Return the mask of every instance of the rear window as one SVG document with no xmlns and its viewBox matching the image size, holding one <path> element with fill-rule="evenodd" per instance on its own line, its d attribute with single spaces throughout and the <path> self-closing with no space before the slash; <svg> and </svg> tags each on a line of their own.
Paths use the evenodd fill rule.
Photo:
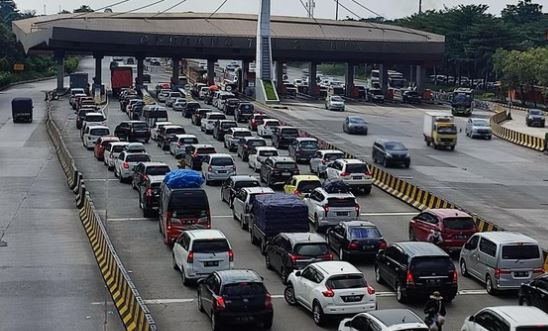
<svg viewBox="0 0 548 331">
<path fill-rule="evenodd" d="M 348 275 L 339 275 L 332 277 L 326 281 L 326 286 L 331 289 L 344 289 L 359 288 L 363 288 L 367 287 L 367 283 L 363 275 L 359 274 L 350 274 Z"/>
<path fill-rule="evenodd" d="M 119 153 L 123 151 L 125 147 L 124 145 L 116 145 L 112 147 L 112 152 L 117 153 Z"/>
<path fill-rule="evenodd" d="M 102 129 L 91 129 L 90 131 L 90 135 L 98 136 L 102 136 L 109 135 L 109 129 L 105 128 L 100 128 Z"/>
<path fill-rule="evenodd" d="M 222 114 L 213 114 L 208 117 L 208 120 L 213 120 L 226 119 L 226 116 Z"/>
<path fill-rule="evenodd" d="M 211 154 L 216 153 L 215 149 L 213 148 L 199 148 L 196 150 L 197 154 Z"/>
<path fill-rule="evenodd" d="M 243 113 L 249 113 L 253 112 L 254 108 L 253 105 L 247 104 L 243 104 L 245 105 L 240 105 L 240 111 Z"/>
<path fill-rule="evenodd" d="M 442 274 L 447 273 L 449 269 L 452 269 L 452 263 L 449 257 L 433 257 L 417 257 L 412 260 L 411 267 L 411 271 L 417 271 L 431 273 Z"/>
<path fill-rule="evenodd" d="M 251 295 L 262 296 L 266 295 L 266 290 L 263 284 L 258 282 L 243 282 L 239 283 L 228 284 L 224 285 L 222 289 L 222 295 L 231 296 L 247 296 Z"/>
<path fill-rule="evenodd" d="M 470 217 L 455 217 L 453 218 L 447 218 L 443 220 L 443 224 L 445 228 L 453 230 L 470 230 L 475 228 L 475 224 L 474 220 Z"/>
<path fill-rule="evenodd" d="M 259 187 L 260 185 L 261 184 L 257 181 L 238 181 L 234 184 L 234 188 L 237 189 L 238 189 L 246 187 Z"/>
<path fill-rule="evenodd" d="M 251 147 L 259 147 L 266 146 L 266 141 L 262 140 L 249 140 L 247 144 Z"/>
<path fill-rule="evenodd" d="M 236 122 L 223 122 L 225 123 L 221 123 L 221 127 L 225 129 L 228 128 L 236 127 L 238 126 Z"/>
<path fill-rule="evenodd" d="M 193 144 L 198 143 L 198 139 L 196 138 L 180 138 L 179 141 L 180 142 L 184 144 Z"/>
<path fill-rule="evenodd" d="M 319 148 L 318 143 L 315 141 L 304 141 L 300 143 L 300 147 L 303 149 L 315 150 Z"/>
<path fill-rule="evenodd" d="M 227 240 L 223 239 L 213 239 L 209 240 L 197 240 L 193 242 L 192 249 L 193 253 L 215 253 L 226 252 L 230 250 Z"/>
<path fill-rule="evenodd" d="M 278 152 L 273 150 L 269 151 L 260 151 L 259 154 L 261 156 L 267 156 L 265 157 L 274 156 L 278 156 Z"/>
<path fill-rule="evenodd" d="M 298 135 L 298 130 L 294 128 L 285 128 L 281 130 L 281 133 L 284 135 Z"/>
<path fill-rule="evenodd" d="M 502 247 L 502 259 L 516 260 L 537 259 L 540 257 L 539 248 L 537 245 L 506 245 Z"/>
<path fill-rule="evenodd" d="M 316 188 L 321 187 L 321 182 L 317 180 L 307 180 L 303 181 L 300 181 L 297 187 L 297 190 L 303 193 L 309 193 Z"/>
<path fill-rule="evenodd" d="M 349 198 L 330 198 L 328 199 L 328 203 L 330 207 L 355 207 L 356 203 L 355 198 L 347 197 Z"/>
<path fill-rule="evenodd" d="M 294 253 L 301 256 L 317 256 L 328 255 L 329 253 L 329 249 L 326 244 L 322 243 L 312 243 L 310 244 L 299 244 L 294 247 Z"/>
<path fill-rule="evenodd" d="M 265 123 L 265 126 L 279 126 L 280 124 L 279 122 L 275 121 L 269 121 Z"/>
<path fill-rule="evenodd" d="M 168 128 L 170 129 L 166 129 L 166 134 L 185 134 L 185 129 L 183 128 Z"/>
<path fill-rule="evenodd" d="M 207 200 L 207 196 L 204 191 L 200 190 L 191 190 L 187 191 L 181 191 L 172 193 L 170 204 L 170 209 L 174 211 L 173 216 L 174 218 L 178 218 L 187 216 L 196 216 L 203 217 L 207 216 L 208 205 Z"/>
<path fill-rule="evenodd" d="M 135 129 L 142 130 L 148 130 L 148 125 L 145 123 L 134 123 L 133 126 Z"/>
<path fill-rule="evenodd" d="M 228 157 L 214 157 L 216 158 L 212 158 L 210 164 L 214 166 L 226 166 L 233 165 L 234 163 L 233 159 Z"/>
<path fill-rule="evenodd" d="M 162 110 L 163 111 L 161 111 L 155 110 L 157 111 L 152 111 L 148 112 L 148 117 L 151 118 L 168 118 L 167 112 Z"/>
<path fill-rule="evenodd" d="M 341 153 L 328 153 L 324 155 L 324 159 L 332 161 L 341 158 L 342 158 L 345 156 Z"/>
<path fill-rule="evenodd" d="M 277 162 L 275 165 L 276 168 L 281 169 L 293 169 L 297 167 L 296 163 L 290 162 Z"/>
<path fill-rule="evenodd" d="M 370 227 L 352 227 L 350 228 L 349 229 L 349 235 L 351 239 L 377 239 L 381 237 L 381 235 L 378 229 Z"/>
<path fill-rule="evenodd" d="M 237 105 L 239 102 L 239 100 L 227 100 L 227 103 L 232 106 Z"/>
<path fill-rule="evenodd" d="M 126 158 L 126 161 L 129 162 L 149 162 L 150 160 L 150 159 L 149 155 L 145 154 L 128 154 Z"/>
<path fill-rule="evenodd" d="M 252 136 L 252 133 L 248 131 L 236 131 L 238 132 L 234 132 L 233 136 L 236 137 L 243 137 Z"/>
<path fill-rule="evenodd" d="M 367 172 L 367 168 L 366 164 L 347 164 L 346 167 L 345 171 L 351 173 L 365 173 Z"/>
<path fill-rule="evenodd" d="M 170 172 L 170 168 L 167 166 L 154 166 L 150 167 L 147 167 L 146 169 L 146 173 L 149 175 L 154 176 L 158 176 L 168 174 L 166 173 Z"/>
<path fill-rule="evenodd" d="M 85 119 L 85 121 L 90 122 L 101 122 L 105 120 L 103 116 L 99 115 L 87 115 Z"/>
</svg>

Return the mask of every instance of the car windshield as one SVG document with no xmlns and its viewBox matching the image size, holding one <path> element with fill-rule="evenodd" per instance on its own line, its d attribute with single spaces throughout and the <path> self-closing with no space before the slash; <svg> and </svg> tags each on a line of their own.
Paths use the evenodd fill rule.
<svg viewBox="0 0 548 331">
<path fill-rule="evenodd" d="M 194 144 L 198 143 L 198 142 L 197 138 L 180 138 L 179 141 L 180 143 L 185 144 Z"/>
<path fill-rule="evenodd" d="M 349 120 L 350 123 L 357 124 L 366 124 L 366 121 L 364 119 L 357 117 L 350 117 Z"/>
<path fill-rule="evenodd" d="M 378 90 L 374 89 L 376 90 L 370 90 L 370 92 L 374 95 L 383 95 L 382 90 Z"/>
<path fill-rule="evenodd" d="M 300 146 L 302 149 L 315 150 L 319 148 L 318 143 L 315 141 L 304 141 L 300 143 Z"/>
<path fill-rule="evenodd" d="M 346 275 L 340 275 L 334 276 L 330 278 L 326 281 L 326 286 L 331 289 L 344 289 L 359 288 L 363 288 L 367 287 L 367 283 L 363 275 L 359 274 L 350 274 Z"/>
<path fill-rule="evenodd" d="M 216 157 L 211 159 L 210 165 L 215 166 L 229 166 L 234 164 L 234 162 L 232 158 L 228 157 Z"/>
<path fill-rule="evenodd" d="M 398 142 L 390 142 L 385 144 L 385 149 L 391 151 L 406 151 L 407 149 L 404 145 Z"/>
<path fill-rule="evenodd" d="M 208 240 L 195 240 L 192 245 L 192 251 L 195 253 L 215 253 L 228 252 L 230 248 L 228 243 L 226 239 L 212 239 Z"/>
<path fill-rule="evenodd" d="M 166 119 L 168 118 L 167 111 L 161 110 L 156 110 L 152 111 L 149 111 L 148 113 L 148 117 L 151 118 L 159 118 Z"/>
<path fill-rule="evenodd" d="M 85 119 L 87 123 L 88 122 L 101 122 L 105 120 L 103 116 L 101 115 L 87 115 Z"/>
<path fill-rule="evenodd" d="M 449 126 L 447 127 L 438 127 L 437 132 L 441 134 L 456 134 L 457 132 L 456 126 Z"/>
<path fill-rule="evenodd" d="M 278 126 L 281 124 L 277 121 L 268 121 L 263 125 L 268 126 Z"/>
<path fill-rule="evenodd" d="M 181 127 L 179 128 L 170 128 L 166 129 L 166 134 L 185 134 L 185 129 Z"/>
<path fill-rule="evenodd" d="M 302 193 L 308 193 L 312 192 L 315 188 L 321 187 L 321 182 L 318 180 L 303 180 L 299 182 L 297 186 L 297 190 Z"/>
<path fill-rule="evenodd" d="M 248 131 L 238 131 L 234 132 L 233 136 L 236 137 L 243 137 L 252 136 L 252 133 Z"/>
<path fill-rule="evenodd" d="M 416 97 L 420 96 L 419 93 L 412 91 L 405 93 L 409 96 Z"/>
<path fill-rule="evenodd" d="M 170 172 L 170 168 L 167 166 L 152 166 L 146 168 L 146 173 L 151 176 L 158 176 L 168 174 L 166 173 Z"/>
<path fill-rule="evenodd" d="M 253 105 L 249 104 L 243 104 L 241 105 L 240 106 L 240 111 L 243 113 L 249 113 L 253 112 L 254 108 Z"/>
<path fill-rule="evenodd" d="M 529 114 L 532 115 L 542 115 L 542 112 L 539 110 L 529 110 Z"/>
<path fill-rule="evenodd" d="M 133 128 L 139 130 L 148 130 L 148 125 L 145 123 L 133 123 Z"/>
<path fill-rule="evenodd" d="M 260 151 L 259 154 L 261 156 L 267 156 L 265 157 L 274 156 L 278 156 L 278 152 L 273 150 L 270 150 L 266 151 Z"/>
<path fill-rule="evenodd" d="M 226 116 L 223 114 L 212 114 L 208 116 L 208 120 L 219 120 L 226 119 Z"/>
<path fill-rule="evenodd" d="M 324 159 L 326 160 L 333 161 L 340 158 L 344 157 L 344 154 L 340 153 L 328 153 L 324 155 Z"/>
<path fill-rule="evenodd" d="M 297 244 L 294 248 L 294 252 L 296 255 L 305 256 L 311 256 L 315 257 L 317 256 L 328 255 L 329 253 L 329 249 L 326 243 L 311 243 L 309 244 Z"/>
<path fill-rule="evenodd" d="M 211 154 L 216 153 L 215 149 L 213 147 L 209 147 L 207 148 L 198 148 L 196 151 L 197 154 L 203 154 L 201 155 L 207 154 Z"/>
<path fill-rule="evenodd" d="M 470 217 L 449 217 L 451 218 L 447 218 L 443 219 L 443 224 L 445 228 L 453 230 L 470 230 L 475 228 L 475 224 L 474 220 Z"/>
<path fill-rule="evenodd" d="M 292 169 L 297 168 L 297 167 L 296 163 L 290 162 L 277 162 L 275 166 L 275 168 L 282 169 Z"/>
<path fill-rule="evenodd" d="M 229 99 L 228 101 L 227 99 L 227 104 L 233 106 L 237 105 L 239 102 L 239 100 L 235 99 Z"/>
<path fill-rule="evenodd" d="M 349 237 L 352 239 L 377 239 L 381 237 L 381 235 L 377 228 L 369 227 L 364 227 L 360 226 L 358 227 L 351 227 L 348 229 Z"/>
<path fill-rule="evenodd" d="M 110 133 L 108 128 L 99 128 L 97 129 L 91 129 L 90 131 L 90 135 L 99 136 L 104 136 L 109 134 Z"/>
<path fill-rule="evenodd" d="M 522 245 L 506 245 L 502 247 L 502 259 L 516 260 L 537 259 L 540 257 L 539 247 L 537 245 L 527 244 Z"/>
<path fill-rule="evenodd" d="M 333 96 L 332 98 L 331 96 L 331 101 L 339 102 L 343 102 L 344 101 L 341 97 L 337 96 Z"/>
<path fill-rule="evenodd" d="M 328 198 L 328 205 L 331 207 L 336 207 L 334 208 L 341 207 L 354 207 L 357 205 L 355 199 L 356 198 L 350 197 L 342 197 L 338 198 Z"/>
<path fill-rule="evenodd" d="M 447 273 L 452 264 L 452 263 L 449 257 L 441 256 L 437 257 L 433 256 L 426 256 L 424 257 L 417 257 L 413 258 L 411 265 L 411 270 L 416 271 L 429 273 L 435 273 L 439 275 L 442 274 Z"/>
<path fill-rule="evenodd" d="M 345 171 L 349 173 L 360 173 L 362 174 L 367 172 L 367 168 L 366 164 L 362 163 L 358 163 L 354 164 L 348 164 L 346 165 L 346 169 Z"/>
<path fill-rule="evenodd" d="M 126 161 L 129 162 L 150 162 L 150 158 L 149 155 L 145 154 L 128 154 L 126 158 Z"/>
<path fill-rule="evenodd" d="M 243 296 L 263 296 L 266 294 L 266 290 L 263 284 L 258 282 L 242 282 L 229 284 L 224 285 L 222 291 L 222 295 L 227 296 L 238 296 L 236 297 Z"/>
<path fill-rule="evenodd" d="M 489 125 L 490 124 L 486 121 L 482 120 L 474 120 L 473 123 L 474 126 L 481 127 L 488 127 Z"/>
<path fill-rule="evenodd" d="M 236 190 L 241 188 L 248 187 L 259 187 L 260 185 L 260 183 L 259 182 L 255 180 L 251 181 L 247 180 L 243 180 L 235 182 L 234 187 Z"/>
</svg>

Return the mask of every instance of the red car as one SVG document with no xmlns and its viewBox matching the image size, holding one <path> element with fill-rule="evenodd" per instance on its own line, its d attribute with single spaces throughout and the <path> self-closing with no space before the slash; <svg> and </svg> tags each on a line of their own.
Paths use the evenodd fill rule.
<svg viewBox="0 0 548 331">
<path fill-rule="evenodd" d="M 112 136 L 103 136 L 98 139 L 94 147 L 94 154 L 95 158 L 99 161 L 103 161 L 104 159 L 104 154 L 107 143 L 112 142 L 116 142 L 120 141 L 119 138 Z"/>
<path fill-rule="evenodd" d="M 268 116 L 263 113 L 254 113 L 249 121 L 249 125 L 248 125 L 250 130 L 255 131 L 257 130 L 257 126 L 263 123 L 263 120 L 269 118 L 269 116 Z"/>
<path fill-rule="evenodd" d="M 459 251 L 469 238 L 478 231 L 476 224 L 472 217 L 468 214 L 462 211 L 455 209 L 427 209 L 416 216 L 410 221 L 409 228 L 409 239 L 412 241 L 429 241 L 435 243 L 441 248 L 448 252 Z"/>
</svg>

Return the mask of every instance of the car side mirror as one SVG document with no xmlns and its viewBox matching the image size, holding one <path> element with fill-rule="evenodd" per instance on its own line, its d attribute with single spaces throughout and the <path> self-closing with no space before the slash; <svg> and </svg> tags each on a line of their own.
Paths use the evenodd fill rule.
<svg viewBox="0 0 548 331">
<path fill-rule="evenodd" d="M 471 315 L 470 317 L 469 315 L 468 321 L 473 322 L 475 321 L 475 319 L 473 315 Z"/>
<path fill-rule="evenodd" d="M 295 276 L 300 277 L 301 277 L 301 271 L 296 271 L 295 274 Z"/>
</svg>

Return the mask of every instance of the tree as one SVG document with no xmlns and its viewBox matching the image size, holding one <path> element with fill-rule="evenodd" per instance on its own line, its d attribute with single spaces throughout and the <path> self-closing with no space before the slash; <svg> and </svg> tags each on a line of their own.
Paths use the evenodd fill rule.
<svg viewBox="0 0 548 331">
<path fill-rule="evenodd" d="M 90 7 L 87 5 L 83 5 L 73 11 L 75 13 L 79 13 L 94 12 L 94 10 Z"/>
<path fill-rule="evenodd" d="M 57 14 L 71 14 L 71 12 L 67 10 L 62 10 Z"/>
<path fill-rule="evenodd" d="M 502 10 L 501 15 L 502 19 L 507 22 L 515 24 L 527 24 L 533 22 L 538 21 L 543 19 L 542 5 L 532 3 L 532 0 L 522 0 L 516 5 L 507 5 L 505 9 Z"/>
</svg>

